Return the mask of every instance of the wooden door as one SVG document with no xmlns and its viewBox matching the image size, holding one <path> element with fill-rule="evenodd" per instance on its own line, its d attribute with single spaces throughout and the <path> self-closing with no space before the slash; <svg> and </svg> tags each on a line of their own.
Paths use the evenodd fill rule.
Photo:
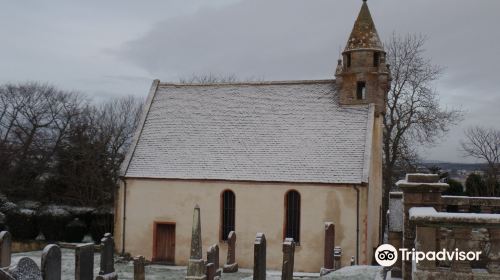
<svg viewBox="0 0 500 280">
<path fill-rule="evenodd" d="M 156 262 L 168 264 L 175 264 L 175 223 L 155 223 L 154 244 L 153 261 Z"/>
</svg>

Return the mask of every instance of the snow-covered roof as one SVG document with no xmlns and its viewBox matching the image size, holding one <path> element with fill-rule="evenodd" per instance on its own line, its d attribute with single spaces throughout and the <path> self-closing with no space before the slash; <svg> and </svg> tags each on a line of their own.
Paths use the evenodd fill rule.
<svg viewBox="0 0 500 280">
<path fill-rule="evenodd" d="M 127 178 L 203 179 L 224 180 L 280 182 L 341 183 L 358 183 L 368 182 L 374 110 L 372 105 L 339 106 L 336 101 L 335 80 L 247 83 L 229 84 L 193 85 L 165 84 L 156 80 L 153 84 L 136 137 L 122 168 L 122 174 Z"/>
</svg>

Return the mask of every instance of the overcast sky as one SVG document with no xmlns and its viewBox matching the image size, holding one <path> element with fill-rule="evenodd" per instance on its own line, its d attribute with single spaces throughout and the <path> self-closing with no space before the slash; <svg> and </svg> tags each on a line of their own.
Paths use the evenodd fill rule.
<svg viewBox="0 0 500 280">
<path fill-rule="evenodd" d="M 126 0 L 88 0 L 84 1 L 64 0 L 32 0 L 14 1 L 0 0 L 0 83 L 33 80 L 48 82 L 65 89 L 85 92 L 99 100 L 124 95 L 146 96 L 152 80 L 173 81 L 196 74 L 214 73 L 222 75 L 233 74 L 242 79 L 255 79 L 276 80 L 332 78 L 340 50 L 344 47 L 362 2 L 358 0 L 153 0 L 146 1 Z M 458 146 L 465 127 L 478 124 L 500 129 L 500 88 L 498 84 L 500 69 L 500 0 L 424 0 L 412 1 L 390 0 L 369 0 L 369 5 L 381 38 L 385 40 L 393 33 L 420 33 L 428 36 L 425 54 L 437 64 L 446 67 L 445 74 L 435 86 L 440 93 L 442 107 L 459 107 L 466 111 L 466 120 L 452 130 L 437 146 L 422 153 L 425 159 L 461 162 L 471 160 L 463 158 Z"/>
</svg>

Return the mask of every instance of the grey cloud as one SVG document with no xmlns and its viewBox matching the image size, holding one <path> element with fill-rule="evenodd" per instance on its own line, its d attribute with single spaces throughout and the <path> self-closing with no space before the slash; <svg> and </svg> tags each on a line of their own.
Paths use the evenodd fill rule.
<svg viewBox="0 0 500 280">
<path fill-rule="evenodd" d="M 152 78 L 174 81 L 196 73 L 233 74 L 243 79 L 252 78 L 272 80 L 332 78 L 337 58 L 347 39 L 362 1 L 300 0 L 165 0 L 138 1 L 122 0 L 69 2 L 65 0 L 43 1 L 1 1 L 2 5 L 0 12 L 0 32 L 5 39 L 0 47 L 0 81 L 40 80 L 55 83 L 65 88 L 88 92 L 99 99 L 130 94 L 146 96 Z M 467 111 L 467 119 L 459 126 L 453 129 L 443 143 L 430 150 L 428 158 L 461 161 L 458 145 L 464 127 L 475 124 L 481 124 L 499 127 L 500 111 L 500 93 L 497 82 L 500 71 L 500 17 L 500 0 L 424 0 L 412 1 L 390 0 L 367 1 L 382 39 L 386 39 L 393 33 L 420 33 L 428 35 L 427 54 L 435 63 L 446 67 L 445 74 L 436 85 L 443 106 L 460 106 Z"/>
</svg>

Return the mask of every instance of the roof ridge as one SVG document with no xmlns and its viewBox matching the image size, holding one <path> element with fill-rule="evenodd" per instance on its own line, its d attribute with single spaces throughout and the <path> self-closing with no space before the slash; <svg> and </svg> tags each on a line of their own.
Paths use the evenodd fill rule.
<svg viewBox="0 0 500 280">
<path fill-rule="evenodd" d="M 268 85 L 281 85 L 304 84 L 318 84 L 335 83 L 335 79 L 318 79 L 316 80 L 286 80 L 264 81 L 259 81 L 251 82 L 253 81 L 243 82 L 238 82 L 216 83 L 182 83 L 160 82 L 159 85 L 160 87 L 171 86 L 179 87 L 186 86 L 236 86 L 249 85 L 254 86 L 263 85 L 261 86 Z"/>
</svg>

